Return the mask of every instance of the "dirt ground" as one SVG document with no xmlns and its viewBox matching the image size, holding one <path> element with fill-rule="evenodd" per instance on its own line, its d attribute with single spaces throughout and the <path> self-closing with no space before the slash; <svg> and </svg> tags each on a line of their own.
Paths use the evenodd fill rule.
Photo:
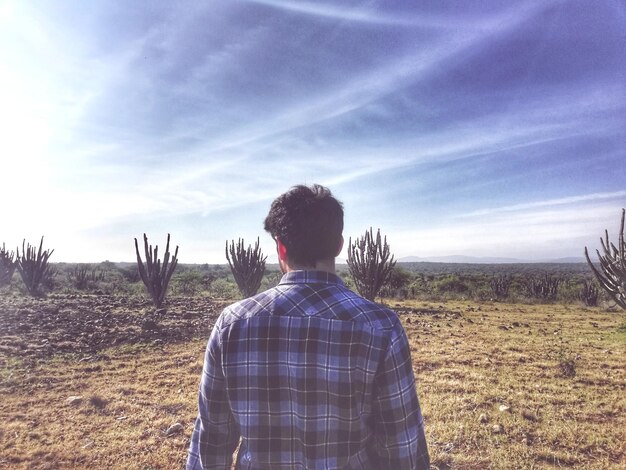
<svg viewBox="0 0 626 470">
<path fill-rule="evenodd" d="M 626 469 L 626 332 L 619 328 L 626 320 L 625 314 L 577 306 L 458 302 L 391 302 L 401 318 L 409 337 L 434 470 L 551 468 Z M 141 470 L 183 468 L 196 411 L 197 391 L 207 336 L 223 304 L 204 298 L 171 298 L 167 313 L 159 318 L 150 317 L 150 304 L 140 299 L 108 296 L 53 295 L 46 299 L 0 296 L 0 469 L 120 468 Z"/>
<path fill-rule="evenodd" d="M 167 313 L 156 315 L 149 301 L 140 298 L 103 295 L 65 295 L 57 294 L 42 299 L 20 296 L 0 297 L 0 353 L 10 357 L 31 358 L 48 358 L 60 352 L 91 354 L 110 347 L 127 344 L 150 343 L 154 344 L 184 341 L 206 334 L 206 329 L 226 303 L 200 297 L 179 298 L 175 297 L 169 299 Z"/>
</svg>

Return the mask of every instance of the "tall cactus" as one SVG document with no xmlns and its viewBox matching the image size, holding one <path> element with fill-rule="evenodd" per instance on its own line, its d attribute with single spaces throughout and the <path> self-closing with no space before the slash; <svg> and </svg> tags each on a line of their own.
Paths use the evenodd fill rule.
<svg viewBox="0 0 626 470">
<path fill-rule="evenodd" d="M 349 238 L 347 264 L 358 291 L 365 298 L 373 301 L 378 294 L 381 288 L 389 279 L 393 269 L 396 264 L 390 252 L 389 245 L 387 244 L 386 235 L 382 241 L 379 228 L 375 240 L 374 238 L 371 226 L 363 237 L 357 238 L 354 243 Z"/>
<path fill-rule="evenodd" d="M 546 273 L 541 277 L 532 276 L 524 282 L 526 292 L 529 296 L 540 299 L 551 300 L 556 299 L 561 279 L 551 276 Z"/>
<path fill-rule="evenodd" d="M 135 238 L 135 244 L 138 269 L 140 276 L 148 291 L 157 310 L 163 310 L 167 288 L 170 280 L 178 262 L 177 256 L 179 247 L 177 245 L 174 254 L 170 259 L 169 243 L 170 245 L 170 234 L 167 235 L 167 241 L 162 265 L 158 255 L 158 246 L 153 247 L 148 244 L 148 238 L 144 232 L 144 246 L 146 262 L 145 267 L 141 258 L 137 239 Z"/>
<path fill-rule="evenodd" d="M 599 294 L 599 290 L 594 281 L 584 281 L 584 282 L 578 293 L 578 298 L 587 306 L 597 306 Z"/>
<path fill-rule="evenodd" d="M 238 238 L 237 246 L 233 239 L 230 243 L 226 240 L 226 247 L 225 251 L 227 260 L 240 292 L 245 298 L 250 297 L 256 294 L 260 286 L 265 270 L 265 264 L 266 256 L 263 255 L 259 245 L 259 237 L 253 249 L 250 244 L 245 250 L 243 238 Z"/>
<path fill-rule="evenodd" d="M 608 230 L 605 230 L 605 239 L 600 239 L 604 254 L 600 254 L 599 250 L 595 250 L 600 262 L 600 269 L 596 268 L 589 257 L 588 250 L 586 246 L 584 251 L 587 262 L 589 265 L 600 285 L 613 299 L 622 308 L 626 310 L 626 242 L 624 236 L 624 229 L 626 209 L 622 209 L 621 224 L 617 247 L 609 241 Z"/>
<path fill-rule="evenodd" d="M 490 281 L 490 285 L 493 295 L 498 299 L 503 299 L 508 297 L 511 284 L 512 284 L 512 277 L 509 275 L 498 275 L 493 277 Z"/>
<path fill-rule="evenodd" d="M 16 264 L 13 251 L 10 252 L 6 250 L 4 242 L 0 251 L 0 287 L 11 284 L 10 283 L 13 275 L 16 268 Z"/>
<path fill-rule="evenodd" d="M 29 294 L 35 296 L 42 294 L 42 286 L 49 283 L 49 282 L 56 272 L 48 261 L 54 250 L 43 250 L 43 238 L 42 236 L 38 250 L 23 240 L 22 253 L 17 248 L 16 266 Z"/>
</svg>

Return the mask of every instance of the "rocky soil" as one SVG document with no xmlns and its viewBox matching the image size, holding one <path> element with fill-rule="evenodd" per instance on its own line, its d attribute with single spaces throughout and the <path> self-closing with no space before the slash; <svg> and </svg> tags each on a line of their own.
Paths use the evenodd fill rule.
<svg viewBox="0 0 626 470">
<path fill-rule="evenodd" d="M 230 302 L 201 297 L 169 297 L 166 313 L 155 313 L 149 300 L 137 297 L 78 294 L 52 294 L 45 298 L 33 298 L 19 295 L 0 295 L 0 357 L 45 358 L 57 353 L 75 353 L 87 356 L 112 346 L 141 343 L 162 344 L 188 340 L 195 338 L 207 338 L 215 320 L 223 307 Z M 407 322 L 427 322 L 431 319 L 452 319 L 460 317 L 460 313 L 448 311 L 442 307 L 429 309 L 408 308 L 395 305 L 397 313 L 402 317 L 407 316 Z"/>
<path fill-rule="evenodd" d="M 58 353 L 76 353 L 84 355 L 94 354 L 103 349 L 113 346 L 138 343 L 168 343 L 208 336 L 215 320 L 225 303 L 206 298 L 180 297 L 169 298 L 166 313 L 156 314 L 150 302 L 142 298 L 99 295 L 54 294 L 42 299 L 19 296 L 0 295 L 0 356 L 12 356 L 42 358 Z"/>
</svg>

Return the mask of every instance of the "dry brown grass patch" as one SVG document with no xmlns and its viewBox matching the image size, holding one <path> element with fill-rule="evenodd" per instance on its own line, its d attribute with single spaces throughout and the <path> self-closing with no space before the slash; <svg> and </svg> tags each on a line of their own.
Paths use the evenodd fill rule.
<svg viewBox="0 0 626 470">
<path fill-rule="evenodd" d="M 626 467 L 626 332 L 617 330 L 625 315 L 569 306 L 418 302 L 402 304 L 401 317 L 409 336 L 433 464 L 440 469 L 509 469 L 546 468 L 617 469 Z M 57 354 L 47 361 L 0 351 L 0 468 L 23 469 L 103 468 L 152 469 L 182 469 L 196 413 L 197 391 L 206 337 L 176 344 L 150 344 L 124 345 L 85 354 Z M 565 357 L 574 361 L 576 375 L 564 377 L 558 362 Z M 175 423 L 182 423 L 183 431 L 167 436 L 164 432 Z M 82 400 L 71 405 L 66 400 L 71 396 L 82 396 Z M 19 344 L 19 337 L 11 339 L 11 345 Z"/>
</svg>

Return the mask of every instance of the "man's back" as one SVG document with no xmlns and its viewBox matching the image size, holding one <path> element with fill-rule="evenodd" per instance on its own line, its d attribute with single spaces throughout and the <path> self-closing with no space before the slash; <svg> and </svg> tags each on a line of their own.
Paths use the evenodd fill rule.
<svg viewBox="0 0 626 470">
<path fill-rule="evenodd" d="M 335 274 L 316 271 L 293 271 L 285 275 L 277 287 L 232 305 L 222 313 L 209 342 L 201 386 L 200 411 L 193 437 L 188 468 L 201 468 L 200 459 L 205 468 L 225 468 L 238 438 L 243 438 L 236 468 L 369 468 L 428 468 L 428 456 L 406 335 L 394 312 L 366 300 L 347 289 Z"/>
</svg>

